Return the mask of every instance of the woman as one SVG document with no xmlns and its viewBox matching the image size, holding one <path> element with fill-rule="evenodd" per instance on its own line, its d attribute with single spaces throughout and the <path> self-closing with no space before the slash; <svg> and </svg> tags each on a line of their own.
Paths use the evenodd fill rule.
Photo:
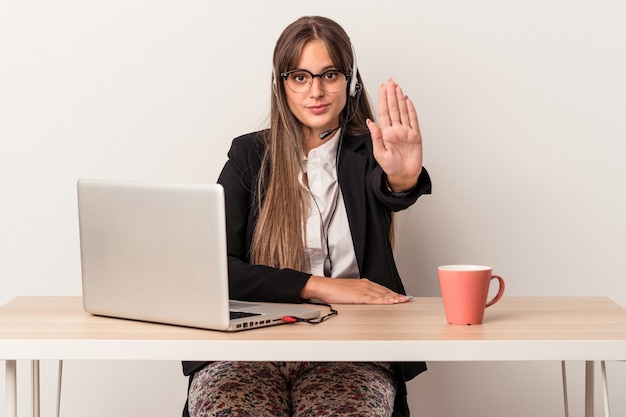
<svg viewBox="0 0 626 417">
<path fill-rule="evenodd" d="M 378 94 L 379 124 L 374 123 L 370 104 L 361 82 L 352 45 L 345 31 L 335 21 L 320 17 L 303 17 L 288 26 L 276 42 L 273 59 L 273 89 L 270 129 L 242 136 L 234 140 L 218 182 L 225 187 L 230 286 L 230 298 L 255 301 L 297 302 L 320 300 L 326 303 L 395 304 L 409 301 L 396 268 L 392 250 L 392 212 L 408 208 L 423 194 L 430 193 L 430 179 L 422 164 L 422 148 L 416 110 L 393 79 L 382 85 Z M 184 362 L 184 373 L 190 376 L 188 406 L 191 416 L 283 416 L 364 415 L 397 416 L 408 415 L 405 382 L 426 369 L 424 363 L 276 363 Z"/>
</svg>

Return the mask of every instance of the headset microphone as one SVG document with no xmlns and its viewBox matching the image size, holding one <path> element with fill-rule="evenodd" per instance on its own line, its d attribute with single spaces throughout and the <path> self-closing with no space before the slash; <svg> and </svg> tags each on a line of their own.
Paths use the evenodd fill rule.
<svg viewBox="0 0 626 417">
<path fill-rule="evenodd" d="M 319 136 L 321 140 L 323 140 L 325 139 L 340 128 L 340 126 L 337 127 L 321 133 Z"/>
</svg>

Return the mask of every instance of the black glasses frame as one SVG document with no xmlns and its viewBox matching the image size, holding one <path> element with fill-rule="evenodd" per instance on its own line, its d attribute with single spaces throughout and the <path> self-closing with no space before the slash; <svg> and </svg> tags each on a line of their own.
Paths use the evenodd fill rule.
<svg viewBox="0 0 626 417">
<path fill-rule="evenodd" d="M 282 80 L 287 80 L 288 76 L 294 73 L 299 72 L 304 72 L 308 73 L 311 77 L 311 81 L 307 90 L 301 92 L 305 92 L 312 87 L 313 81 L 316 77 L 320 78 L 322 89 L 324 84 L 322 77 L 330 72 L 335 72 L 343 74 L 346 78 L 346 84 L 347 86 L 352 76 L 352 72 L 346 72 L 336 69 L 329 69 L 319 74 L 315 74 L 305 69 L 298 69 L 300 68 L 288 71 L 279 73 Z"/>
</svg>

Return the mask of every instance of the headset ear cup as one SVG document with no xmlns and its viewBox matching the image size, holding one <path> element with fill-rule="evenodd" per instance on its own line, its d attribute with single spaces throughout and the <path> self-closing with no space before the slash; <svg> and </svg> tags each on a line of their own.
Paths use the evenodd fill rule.
<svg viewBox="0 0 626 417">
<path fill-rule="evenodd" d="M 349 94 L 351 97 L 355 97 L 356 96 L 358 91 L 360 91 L 360 84 L 358 84 L 357 79 L 358 78 L 354 75 L 353 74 L 351 81 L 349 90 Z"/>
</svg>

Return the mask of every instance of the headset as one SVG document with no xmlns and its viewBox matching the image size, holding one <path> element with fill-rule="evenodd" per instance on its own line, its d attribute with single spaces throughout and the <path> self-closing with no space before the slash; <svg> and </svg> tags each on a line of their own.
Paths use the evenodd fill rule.
<svg viewBox="0 0 626 417">
<path fill-rule="evenodd" d="M 361 92 L 361 86 L 358 82 L 358 70 L 356 56 L 356 52 L 354 47 L 351 43 L 352 54 L 353 58 L 353 66 L 351 72 L 351 79 L 350 81 L 349 96 L 354 97 Z"/>
<path fill-rule="evenodd" d="M 354 47 L 351 43 L 352 56 L 353 60 L 353 64 L 352 68 L 350 72 L 350 83 L 348 93 L 350 97 L 355 97 L 360 93 L 362 89 L 361 85 L 358 81 L 358 70 L 356 56 L 356 52 Z M 273 94 L 277 95 L 277 78 L 276 68 L 273 68 L 272 86 Z"/>
</svg>

